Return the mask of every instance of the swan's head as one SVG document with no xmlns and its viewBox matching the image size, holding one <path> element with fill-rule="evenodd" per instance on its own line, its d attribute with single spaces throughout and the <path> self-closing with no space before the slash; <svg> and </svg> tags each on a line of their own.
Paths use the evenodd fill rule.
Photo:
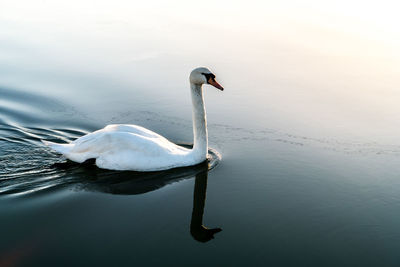
<svg viewBox="0 0 400 267">
<path fill-rule="evenodd" d="M 190 82 L 194 84 L 198 84 L 200 85 L 205 84 L 209 84 L 213 86 L 222 91 L 224 89 L 223 88 L 215 79 L 215 75 L 208 69 L 204 67 L 200 67 L 193 70 L 190 75 Z"/>
</svg>

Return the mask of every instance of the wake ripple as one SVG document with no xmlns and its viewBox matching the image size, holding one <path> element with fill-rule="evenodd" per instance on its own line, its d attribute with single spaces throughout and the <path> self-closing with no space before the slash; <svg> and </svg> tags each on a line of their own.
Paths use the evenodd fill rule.
<svg viewBox="0 0 400 267">
<path fill-rule="evenodd" d="M 140 194 L 158 189 L 168 184 L 184 179 L 190 178 L 203 171 L 212 169 L 217 165 L 221 158 L 217 151 L 210 149 L 207 162 L 195 166 L 175 169 L 164 171 L 143 173 L 128 171 L 113 171 L 100 169 L 95 166 L 93 159 L 81 164 L 69 161 L 42 144 L 41 140 L 59 141 L 63 140 L 68 142 L 87 133 L 73 129 L 43 129 L 6 125 L 0 125 L 3 133 L 8 131 L 9 135 L 0 137 L 0 196 L 24 196 L 40 192 L 57 190 L 69 187 L 75 190 L 93 191 L 116 194 Z"/>
</svg>

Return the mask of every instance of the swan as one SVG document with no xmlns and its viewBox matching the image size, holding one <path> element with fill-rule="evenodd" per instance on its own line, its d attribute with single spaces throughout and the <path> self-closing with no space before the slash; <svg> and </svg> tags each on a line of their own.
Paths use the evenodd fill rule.
<svg viewBox="0 0 400 267">
<path fill-rule="evenodd" d="M 137 125 L 117 124 L 109 125 L 104 128 L 85 135 L 67 144 L 62 144 L 45 141 L 42 142 L 55 151 L 62 154 L 71 161 L 81 163 L 89 159 L 95 159 L 95 164 L 100 168 L 114 170 L 149 171 L 157 171 L 180 167 L 190 166 L 198 164 L 206 160 L 208 151 L 208 142 L 207 127 L 202 85 L 210 84 L 223 92 L 223 87 L 215 80 L 215 76 L 208 68 L 200 67 L 193 70 L 190 74 L 189 78 L 192 103 L 192 111 L 194 144 L 192 149 L 183 147 L 171 142 L 162 136 L 148 129 Z"/>
</svg>

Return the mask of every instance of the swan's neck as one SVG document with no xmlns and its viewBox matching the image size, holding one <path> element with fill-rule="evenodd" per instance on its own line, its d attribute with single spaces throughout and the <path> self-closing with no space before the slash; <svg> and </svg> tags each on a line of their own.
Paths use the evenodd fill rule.
<svg viewBox="0 0 400 267">
<path fill-rule="evenodd" d="M 204 103 L 203 93 L 201 85 L 191 83 L 191 93 L 193 109 L 192 111 L 193 123 L 194 140 L 194 144 L 192 152 L 193 157 L 200 162 L 206 160 L 208 149 L 207 122 L 206 124 L 206 113 Z"/>
</svg>

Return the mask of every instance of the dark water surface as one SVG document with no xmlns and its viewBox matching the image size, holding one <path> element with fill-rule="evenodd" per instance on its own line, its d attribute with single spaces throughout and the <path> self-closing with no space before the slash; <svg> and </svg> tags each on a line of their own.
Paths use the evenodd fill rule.
<svg viewBox="0 0 400 267">
<path fill-rule="evenodd" d="M 0 266 L 317 266 L 399 266 L 400 228 L 400 127 L 399 56 L 397 42 L 398 30 L 378 24 L 371 28 L 370 6 L 357 15 L 359 20 L 342 14 L 348 5 L 325 8 L 316 3 L 312 10 L 292 3 L 267 4 L 262 1 L 251 4 L 202 2 L 202 7 L 213 6 L 207 13 L 195 3 L 152 1 L 147 3 L 74 1 L 66 3 L 24 1 L 24 4 L 5 1 L 0 8 L 0 195 Z M 191 112 L 188 76 L 191 69 L 202 65 L 210 67 L 226 90 L 221 92 L 205 86 L 210 148 L 210 162 L 193 167 L 153 173 L 102 171 L 89 163 L 81 165 L 70 163 L 44 146 L 40 140 L 66 142 L 112 123 L 128 123 L 142 125 L 178 143 L 192 143 Z"/>
</svg>

